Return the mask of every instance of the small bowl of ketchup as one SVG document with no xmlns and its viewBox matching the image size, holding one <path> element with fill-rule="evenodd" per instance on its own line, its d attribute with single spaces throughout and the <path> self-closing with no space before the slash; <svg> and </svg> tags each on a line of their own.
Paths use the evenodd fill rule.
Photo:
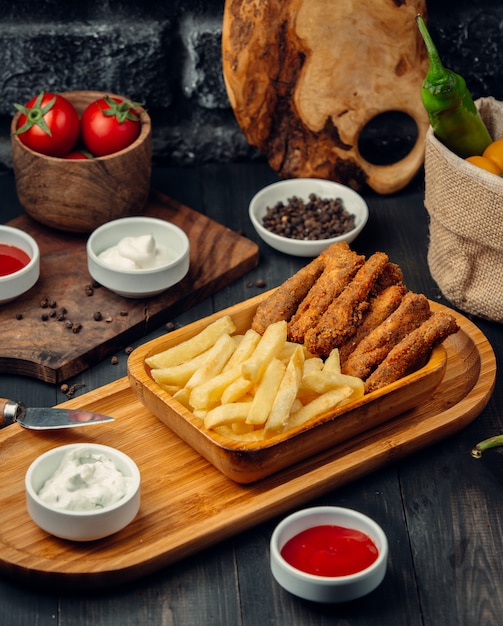
<svg viewBox="0 0 503 626">
<path fill-rule="evenodd" d="M 284 589 L 297 596 L 307 600 L 326 603 L 337 603 L 350 601 L 365 595 L 377 588 L 385 576 L 388 557 L 388 542 L 385 534 L 379 525 L 368 517 L 354 510 L 331 506 L 324 506 L 300 510 L 283 519 L 274 530 L 270 545 L 270 561 L 273 577 Z"/>
<path fill-rule="evenodd" d="M 6 303 L 18 297 L 33 287 L 39 278 L 40 270 L 40 253 L 37 243 L 30 235 L 19 229 L 10 226 L 0 225 L 0 304 Z"/>
</svg>

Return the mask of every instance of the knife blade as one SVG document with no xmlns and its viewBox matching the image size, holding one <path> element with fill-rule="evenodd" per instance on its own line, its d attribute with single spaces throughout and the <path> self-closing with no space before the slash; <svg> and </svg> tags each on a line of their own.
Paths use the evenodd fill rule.
<svg viewBox="0 0 503 626">
<path fill-rule="evenodd" d="M 23 428 L 38 430 L 59 429 L 73 427 L 78 427 L 114 421 L 113 417 L 81 410 L 72 410 L 49 408 L 28 408 L 21 402 L 17 402 L 4 398 L 0 398 L 0 429 L 16 422 L 20 424 Z"/>
</svg>

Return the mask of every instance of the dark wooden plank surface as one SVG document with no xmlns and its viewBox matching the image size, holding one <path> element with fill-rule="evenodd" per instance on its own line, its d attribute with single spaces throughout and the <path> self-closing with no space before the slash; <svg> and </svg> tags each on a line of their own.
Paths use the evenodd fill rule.
<svg viewBox="0 0 503 626">
<path fill-rule="evenodd" d="M 372 516 L 385 528 L 390 544 L 390 560 L 386 578 L 377 591 L 360 600 L 340 606 L 319 606 L 293 597 L 276 585 L 269 572 L 269 539 L 277 519 L 272 520 L 125 588 L 100 593 L 63 595 L 19 587 L 6 578 L 0 578 L 0 623 L 13 626 L 80 625 L 191 624 L 261 626 L 266 624 L 375 626 L 404 625 L 486 626 L 500 624 L 503 605 L 503 525 L 503 456 L 490 452 L 479 461 L 470 458 L 470 449 L 478 440 L 503 431 L 502 386 L 498 379 L 493 397 L 484 411 L 468 428 L 448 439 L 315 500 L 310 504 L 333 504 L 352 507 Z M 418 177 L 406 190 L 389 197 L 365 193 L 371 213 L 368 225 L 353 247 L 366 256 L 376 250 L 386 251 L 403 269 L 408 287 L 446 304 L 429 273 L 426 260 L 428 236 L 427 216 L 423 204 L 422 177 Z M 238 164 L 226 166 L 213 165 L 191 170 L 154 169 L 153 187 L 256 240 L 247 216 L 247 202 L 260 187 L 277 179 L 268 166 L 261 164 Z M 268 288 L 275 286 L 306 262 L 275 252 L 260 242 L 261 257 L 259 266 L 218 293 L 173 319 L 177 327 L 259 293 L 258 279 Z M 0 377 L 0 394 L 23 399 L 31 405 L 51 405 L 66 399 L 57 385 L 3 373 Z M 127 354 L 117 351 L 118 365 L 112 365 L 109 357 L 66 382 L 86 385 L 76 393 L 96 388 L 125 374 Z M 4 223 L 21 213 L 10 173 L 0 175 L 1 218 Z M 503 332 L 500 324 L 474 319 L 494 347 L 498 362 L 503 356 Z M 9 471 L 17 471 L 2 458 L 2 476 L 7 480 Z M 148 340 L 165 332 L 163 325 L 144 338 Z"/>
</svg>

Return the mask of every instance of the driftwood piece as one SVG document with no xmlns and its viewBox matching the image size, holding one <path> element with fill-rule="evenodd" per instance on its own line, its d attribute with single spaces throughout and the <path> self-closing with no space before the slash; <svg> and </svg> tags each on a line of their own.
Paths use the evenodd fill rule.
<svg viewBox="0 0 503 626">
<path fill-rule="evenodd" d="M 426 0 L 342 0 L 286 0 L 282 2 L 265 2 L 261 0 L 225 0 L 222 50 L 224 77 L 230 101 L 237 120 L 249 143 L 264 153 L 273 169 L 282 177 L 316 177 L 334 180 L 358 189 L 367 185 L 379 193 L 392 193 L 404 187 L 420 169 L 424 158 L 424 142 L 428 121 L 420 96 L 421 85 L 428 68 L 427 56 L 415 22 L 416 13 L 426 16 Z M 358 140 L 363 128 L 378 115 L 390 111 L 398 111 L 409 115 L 417 125 L 418 139 L 406 157 L 390 165 L 374 165 L 360 155 Z"/>
</svg>

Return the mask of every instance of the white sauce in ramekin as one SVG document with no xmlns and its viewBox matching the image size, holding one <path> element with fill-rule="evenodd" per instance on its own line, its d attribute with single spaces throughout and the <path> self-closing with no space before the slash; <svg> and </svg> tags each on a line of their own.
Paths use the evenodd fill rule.
<svg viewBox="0 0 503 626">
<path fill-rule="evenodd" d="M 132 479 L 123 475 L 110 458 L 100 452 L 92 451 L 85 446 L 68 451 L 55 472 L 44 484 L 38 494 L 39 498 L 45 503 L 53 508 L 76 511 L 85 511 L 101 509 L 120 501 L 126 494 Z"/>
<path fill-rule="evenodd" d="M 98 255 L 101 260 L 109 266 L 121 269 L 150 269 L 164 265 L 172 260 L 172 256 L 167 248 L 158 245 L 152 234 L 134 237 L 132 236 L 125 237 L 120 240 L 118 244 L 105 250 Z"/>
</svg>

